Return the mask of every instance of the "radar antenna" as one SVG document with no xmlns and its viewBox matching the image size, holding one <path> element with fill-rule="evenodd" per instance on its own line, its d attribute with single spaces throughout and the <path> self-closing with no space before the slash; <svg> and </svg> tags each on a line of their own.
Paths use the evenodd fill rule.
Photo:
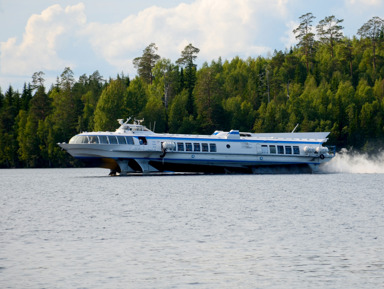
<svg viewBox="0 0 384 289">
<path fill-rule="evenodd" d="M 138 120 L 140 119 L 136 119 L 134 120 L 136 124 L 141 125 L 141 124 L 144 120 L 144 118 L 142 119 Z"/>
</svg>

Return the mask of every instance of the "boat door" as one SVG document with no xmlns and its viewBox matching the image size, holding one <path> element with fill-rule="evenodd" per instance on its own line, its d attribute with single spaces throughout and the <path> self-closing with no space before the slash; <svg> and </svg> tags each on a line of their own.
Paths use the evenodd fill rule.
<svg viewBox="0 0 384 289">
<path fill-rule="evenodd" d="M 256 154 L 258 155 L 262 154 L 262 149 L 260 144 L 256 144 Z"/>
<path fill-rule="evenodd" d="M 268 145 L 257 144 L 256 147 L 256 154 L 261 155 L 265 155 L 269 154 Z"/>
</svg>

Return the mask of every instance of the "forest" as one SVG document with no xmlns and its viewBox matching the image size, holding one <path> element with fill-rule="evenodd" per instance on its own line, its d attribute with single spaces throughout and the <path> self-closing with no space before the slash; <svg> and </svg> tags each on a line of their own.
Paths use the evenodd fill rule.
<svg viewBox="0 0 384 289">
<path fill-rule="evenodd" d="M 57 142 L 67 142 L 74 135 L 83 131 L 114 131 L 118 126 L 117 119 L 133 118 L 144 119 L 144 124 L 156 132 L 212 134 L 215 130 L 237 129 L 246 132 L 291 132 L 298 123 L 297 132 L 330 131 L 328 145 L 336 145 L 337 149 L 350 148 L 370 153 L 384 149 L 384 20 L 376 16 L 363 24 L 351 39 L 343 35 L 343 20 L 329 15 L 314 25 L 315 17 L 311 12 L 299 17 L 300 23 L 294 31 L 298 43 L 288 51 L 276 51 L 268 57 L 255 56 L 244 59 L 238 57 L 228 60 L 217 59 L 197 67 L 196 62 L 200 49 L 190 44 L 185 47 L 177 61 L 173 62 L 158 55 L 156 43 L 151 43 L 143 50 L 143 54 L 132 60 L 138 74 L 133 78 L 120 73 L 114 78 L 104 79 L 97 70 L 91 75 L 82 75 L 76 80 L 70 67 L 66 67 L 51 88 L 44 87 L 44 71 L 34 72 L 31 81 L 25 83 L 22 92 L 16 91 L 10 86 L 4 90 L 0 89 L 0 168 L 35 167 L 69 167 L 82 165 L 58 147 Z"/>
</svg>

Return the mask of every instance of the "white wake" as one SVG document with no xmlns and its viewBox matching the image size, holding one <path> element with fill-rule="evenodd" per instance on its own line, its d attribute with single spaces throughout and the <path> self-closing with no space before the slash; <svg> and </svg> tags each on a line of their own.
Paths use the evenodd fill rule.
<svg viewBox="0 0 384 289">
<path fill-rule="evenodd" d="M 328 173 L 337 173 L 376 174 L 380 174 L 384 173 L 384 151 L 379 153 L 375 155 L 369 155 L 361 153 L 354 152 L 346 149 L 342 149 L 331 161 L 327 163 L 322 166 L 321 171 Z"/>
</svg>

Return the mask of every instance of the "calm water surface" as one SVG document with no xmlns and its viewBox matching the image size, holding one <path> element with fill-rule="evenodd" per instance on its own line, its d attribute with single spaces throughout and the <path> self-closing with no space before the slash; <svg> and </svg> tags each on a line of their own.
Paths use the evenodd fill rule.
<svg viewBox="0 0 384 289">
<path fill-rule="evenodd" d="M 0 288 L 304 288 L 384 288 L 384 174 L 257 175 L 188 175 L 107 177 L 108 170 L 96 169 L 31 169 L 27 170 L 0 170 Z"/>
</svg>

